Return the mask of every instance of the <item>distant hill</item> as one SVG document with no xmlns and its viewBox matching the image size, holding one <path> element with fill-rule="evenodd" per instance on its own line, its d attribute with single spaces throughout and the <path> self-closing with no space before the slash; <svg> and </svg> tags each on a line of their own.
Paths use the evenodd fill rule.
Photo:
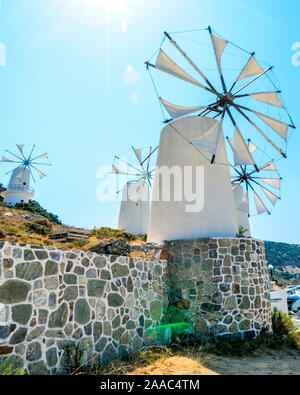
<svg viewBox="0 0 300 395">
<path fill-rule="evenodd" d="M 268 263 L 274 266 L 283 266 L 287 265 L 292 266 L 296 266 L 300 267 L 300 245 L 284 243 L 279 242 L 265 241 L 266 256 Z"/>
</svg>

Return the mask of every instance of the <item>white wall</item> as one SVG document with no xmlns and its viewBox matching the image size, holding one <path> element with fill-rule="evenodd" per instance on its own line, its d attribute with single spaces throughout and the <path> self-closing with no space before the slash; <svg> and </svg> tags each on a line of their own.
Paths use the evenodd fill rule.
<svg viewBox="0 0 300 395">
<path fill-rule="evenodd" d="M 147 234 L 148 227 L 149 221 L 150 210 L 149 197 L 149 187 L 147 183 L 141 182 L 133 182 L 135 183 L 126 184 L 123 189 L 122 198 L 119 217 L 118 228 L 134 234 L 143 235 Z"/>
<path fill-rule="evenodd" d="M 272 291 L 271 289 L 270 294 L 270 296 L 272 309 L 276 307 L 279 310 L 287 314 L 288 314 L 287 295 L 288 294 L 284 291 Z"/>
<path fill-rule="evenodd" d="M 203 169 L 204 177 L 196 177 L 195 170 L 192 179 L 193 188 L 198 188 L 199 201 L 203 195 L 203 209 L 198 212 L 187 212 L 186 207 L 190 204 L 184 196 L 184 187 L 180 188 L 183 195 L 182 201 L 175 201 L 174 195 L 172 201 L 154 200 L 155 196 L 159 196 L 159 191 L 165 192 L 168 187 L 156 171 L 152 195 L 151 212 L 148 236 L 148 242 L 160 242 L 164 240 L 173 240 L 206 237 L 235 237 L 237 232 L 238 228 L 228 165 L 227 156 L 223 133 L 216 156 L 216 163 L 212 165 L 210 161 L 212 155 L 206 151 L 201 150 L 205 157 L 192 145 L 186 140 L 195 141 L 218 122 L 210 118 L 196 117 L 187 117 L 173 122 L 162 130 L 157 159 L 157 167 L 166 166 L 170 168 L 177 165 L 183 170 L 185 166 L 199 167 Z M 170 186 L 172 191 L 174 185 L 175 177 Z M 173 127 L 182 134 L 185 138 L 176 132 Z"/>
<path fill-rule="evenodd" d="M 234 187 L 233 192 L 236 211 L 237 220 L 238 224 L 238 228 L 241 226 L 245 229 L 249 230 L 243 234 L 245 235 L 243 236 L 249 237 L 251 236 L 248 212 L 243 211 L 238 209 L 238 208 L 243 202 L 244 195 L 244 191 L 242 186 L 237 186 L 239 187 Z"/>
</svg>

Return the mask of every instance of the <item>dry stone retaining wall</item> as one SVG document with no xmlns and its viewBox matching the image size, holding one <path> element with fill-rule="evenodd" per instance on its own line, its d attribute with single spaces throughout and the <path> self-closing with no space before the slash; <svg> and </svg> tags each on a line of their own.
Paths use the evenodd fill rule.
<svg viewBox="0 0 300 395">
<path fill-rule="evenodd" d="M 79 251 L 66 251 L 48 247 L 40 247 L 0 242 L 0 361 L 10 355 L 15 367 L 25 367 L 30 374 L 53 374 L 59 372 L 67 363 L 65 349 L 79 344 L 85 351 L 85 361 L 95 358 L 105 361 L 124 356 L 129 348 L 136 350 L 155 341 L 159 328 L 151 329 L 165 322 L 191 323 L 195 335 L 215 334 L 218 339 L 238 338 L 243 337 L 249 339 L 255 337 L 263 327 L 271 327 L 271 308 L 268 299 L 270 287 L 263 242 L 248 238 L 210 238 L 206 239 L 170 241 L 161 245 L 145 244 L 145 255 L 152 259 L 133 258 Z M 136 251 L 143 252 L 143 247 L 138 246 Z M 163 261 L 157 257 L 169 259 Z"/>
<path fill-rule="evenodd" d="M 191 321 L 194 328 L 199 334 L 214 333 L 218 339 L 238 338 L 242 337 L 250 339 L 256 336 L 263 327 L 271 327 L 271 308 L 269 298 L 270 283 L 267 268 L 264 243 L 258 240 L 246 238 L 210 238 L 208 239 L 186 240 L 167 242 L 166 247 L 169 255 L 168 266 L 172 303 L 178 307 L 177 313 L 172 316 L 175 322 L 180 320 L 180 315 Z"/>
<path fill-rule="evenodd" d="M 146 329 L 160 324 L 163 308 L 168 302 L 168 292 L 166 275 L 168 262 L 161 260 L 148 260 L 108 255 L 100 255 L 91 252 L 67 251 L 49 247 L 39 247 L 1 242 L 0 247 L 0 360 L 10 355 L 10 362 L 16 367 L 25 367 L 30 374 L 44 374 L 55 373 L 66 364 L 65 353 L 66 346 L 74 347 L 78 342 L 85 351 L 85 359 L 89 360 L 99 354 L 102 360 L 110 360 L 123 355 L 130 349 L 139 349 L 148 342 Z"/>
</svg>

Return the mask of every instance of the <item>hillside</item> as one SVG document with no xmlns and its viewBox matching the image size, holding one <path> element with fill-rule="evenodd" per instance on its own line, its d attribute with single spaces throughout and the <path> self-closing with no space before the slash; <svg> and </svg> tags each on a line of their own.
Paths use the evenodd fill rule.
<svg viewBox="0 0 300 395">
<path fill-rule="evenodd" d="M 79 228 L 71 227 L 62 224 L 56 215 L 48 212 L 40 206 L 37 202 L 31 201 L 30 206 L 23 204 L 18 205 L 12 208 L 0 204 L 0 239 L 16 243 L 24 243 L 39 246 L 52 246 L 69 250 L 83 250 L 87 251 L 94 245 L 102 241 L 108 241 L 111 239 L 125 239 L 129 242 L 140 243 L 144 242 L 146 238 L 136 235 L 132 235 L 124 231 L 105 228 L 94 229 L 90 230 L 90 236 L 88 240 L 78 240 L 73 242 L 63 243 L 51 239 L 51 233 L 61 232 L 73 230 L 80 230 Z M 24 207 L 33 211 L 24 210 Z"/>
<path fill-rule="evenodd" d="M 296 266 L 300 267 L 300 245 L 292 244 L 277 242 L 265 241 L 266 252 L 266 256 L 269 264 L 276 266 Z"/>
<path fill-rule="evenodd" d="M 77 228 L 62 225 L 56 215 L 49 213 L 38 205 L 38 203 L 33 201 L 31 206 L 35 209 L 35 213 L 24 210 L 22 205 L 17 208 L 9 208 L 0 204 L 0 238 L 12 242 L 54 246 L 65 249 L 76 249 L 87 250 L 98 241 L 120 238 L 125 238 L 129 242 L 142 243 L 146 238 L 128 234 L 123 231 L 107 228 L 103 228 L 91 230 L 91 236 L 88 241 L 80 241 L 72 243 L 59 243 L 49 238 L 50 232 L 59 232 Z M 266 255 L 269 264 L 276 266 L 296 266 L 300 268 L 300 245 L 269 241 L 265 241 Z"/>
</svg>

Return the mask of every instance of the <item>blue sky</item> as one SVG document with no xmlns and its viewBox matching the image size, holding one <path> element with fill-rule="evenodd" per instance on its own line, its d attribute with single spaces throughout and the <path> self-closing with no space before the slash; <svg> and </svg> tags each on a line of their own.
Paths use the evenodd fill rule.
<svg viewBox="0 0 300 395">
<path fill-rule="evenodd" d="M 125 152 L 132 145 L 144 147 L 157 145 L 162 126 L 160 110 L 144 63 L 158 47 L 163 37 L 163 31 L 177 31 L 206 28 L 209 24 L 220 34 L 244 48 L 255 51 L 258 57 L 275 66 L 276 77 L 284 94 L 285 101 L 296 125 L 300 125 L 299 106 L 300 67 L 292 66 L 292 44 L 300 41 L 299 21 L 300 5 L 298 0 L 270 0 L 245 2 L 241 0 L 118 0 L 2 0 L 0 11 L 0 41 L 6 46 L 6 67 L 0 67 L 0 146 L 2 153 L 5 148 L 12 149 L 15 144 L 37 144 L 41 153 L 47 151 L 53 165 L 47 172 L 48 177 L 35 184 L 35 199 L 49 210 L 59 215 L 64 223 L 83 227 L 106 226 L 116 227 L 118 215 L 119 202 L 99 202 L 96 197 L 96 189 L 99 181 L 96 177 L 97 170 L 100 166 L 112 164 L 113 155 Z M 300 140 L 297 129 L 289 144 L 288 159 L 280 161 L 278 167 L 283 180 L 282 199 L 275 208 L 271 216 L 254 217 L 251 221 L 253 236 L 263 239 L 296 243 L 300 243 L 300 214 L 298 209 L 300 192 L 299 173 L 299 154 Z M 3 168 L 0 172 L 1 182 L 8 183 Z"/>
</svg>

